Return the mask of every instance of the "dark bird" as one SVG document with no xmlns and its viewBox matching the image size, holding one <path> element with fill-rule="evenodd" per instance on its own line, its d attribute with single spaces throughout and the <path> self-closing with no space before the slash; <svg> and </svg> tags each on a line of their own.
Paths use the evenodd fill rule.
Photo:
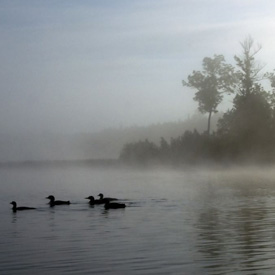
<svg viewBox="0 0 275 275">
<path fill-rule="evenodd" d="M 49 203 L 51 207 L 57 205 L 69 205 L 70 203 L 70 201 L 67 201 L 55 200 L 55 197 L 52 195 L 49 196 L 45 198 L 50 200 L 50 201 Z"/>
<path fill-rule="evenodd" d="M 99 199 L 104 202 L 104 203 L 112 201 L 119 200 L 117 198 L 105 197 L 104 196 L 101 192 L 100 194 L 97 195 L 101 198 Z"/>
<path fill-rule="evenodd" d="M 109 209 L 114 209 L 125 208 L 126 206 L 125 204 L 121 203 L 112 203 L 108 201 L 107 201 L 104 206 L 104 207 L 106 210 Z"/>
<path fill-rule="evenodd" d="M 14 201 L 13 200 L 10 204 L 14 205 L 13 206 L 12 208 L 13 212 L 25 210 L 30 210 L 35 209 L 37 208 L 30 207 L 20 206 L 22 207 L 17 207 L 17 203 Z"/>
<path fill-rule="evenodd" d="M 97 200 L 92 196 L 90 196 L 84 199 L 89 199 L 89 204 L 91 205 L 102 204 L 106 203 L 102 200 Z"/>
</svg>

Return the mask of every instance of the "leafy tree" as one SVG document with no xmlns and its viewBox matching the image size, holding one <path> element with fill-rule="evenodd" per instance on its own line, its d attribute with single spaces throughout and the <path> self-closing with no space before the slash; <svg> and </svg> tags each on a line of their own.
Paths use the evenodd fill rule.
<svg viewBox="0 0 275 275">
<path fill-rule="evenodd" d="M 236 64 L 239 70 L 236 74 L 238 78 L 235 91 L 236 95 L 233 102 L 233 108 L 225 114 L 218 124 L 218 133 L 224 135 L 225 138 L 234 140 L 233 144 L 238 148 L 239 152 L 248 152 L 257 151 L 262 146 L 269 143 L 271 135 L 271 119 L 272 115 L 269 100 L 269 95 L 263 88 L 260 81 L 263 77 L 259 74 L 262 68 L 255 60 L 255 56 L 262 47 L 258 46 L 255 51 L 253 48 L 254 42 L 252 38 L 248 36 L 241 45 L 244 53 L 239 57 L 235 55 Z"/>
<path fill-rule="evenodd" d="M 208 113 L 208 121 L 207 132 L 209 135 L 210 131 L 211 118 L 212 114 L 217 112 L 217 106 L 222 102 L 224 92 L 232 92 L 232 87 L 234 87 L 235 74 L 232 66 L 225 63 L 224 55 L 214 55 L 214 58 L 205 57 L 202 64 L 203 70 L 201 71 L 195 71 L 190 75 L 188 77 L 188 81 L 182 81 L 183 85 L 189 87 L 196 89 L 194 100 L 198 102 L 199 105 L 198 108 L 201 113 Z"/>
<path fill-rule="evenodd" d="M 263 67 L 259 63 L 255 61 L 255 55 L 261 50 L 261 46 L 259 44 L 254 50 L 254 41 L 249 35 L 244 41 L 240 43 L 243 50 L 242 56 L 233 56 L 238 66 L 239 70 L 237 74 L 239 79 L 237 87 L 237 93 L 242 96 L 249 96 L 253 92 L 259 90 L 259 82 L 263 77 L 259 74 Z"/>
<path fill-rule="evenodd" d="M 170 143 L 163 138 L 161 138 L 159 146 L 147 140 L 134 143 L 129 143 L 124 146 L 119 159 L 140 164 L 146 164 L 163 162 L 169 164 L 196 164 L 211 160 L 214 161 L 225 162 L 234 160 L 255 160 L 251 157 L 256 157 L 257 160 L 268 161 L 275 159 L 275 72 L 262 75 L 260 74 L 263 67 L 256 62 L 255 57 L 261 48 L 260 46 L 254 47 L 254 42 L 252 38 L 248 37 L 241 43 L 242 51 L 242 55 L 234 57 L 236 62 L 236 68 L 226 64 L 223 55 L 215 55 L 214 58 L 204 58 L 202 63 L 203 67 L 202 71 L 195 71 L 189 76 L 187 82 L 183 81 L 183 85 L 196 89 L 194 100 L 198 102 L 198 107 L 201 113 L 208 113 L 208 125 L 207 132 L 201 134 L 195 130 L 193 131 L 186 131 L 180 136 L 176 138 L 171 138 Z M 218 132 L 213 132 L 210 136 L 210 123 L 212 114 L 217 112 L 217 108 L 223 97 L 225 92 L 230 93 L 235 93 L 232 109 L 225 113 L 218 123 Z M 265 77 L 270 80 L 272 91 L 266 91 L 260 82 Z"/>
<path fill-rule="evenodd" d="M 272 113 L 272 125 L 274 133 L 275 131 L 275 73 L 273 72 L 271 73 L 266 73 L 265 76 L 268 80 L 269 79 L 272 89 L 272 90 L 268 95 L 268 102 L 269 102 Z"/>
<path fill-rule="evenodd" d="M 124 145 L 120 155 L 120 160 L 125 161 L 140 163 L 145 163 L 149 162 L 158 158 L 159 151 L 157 146 L 152 142 L 150 142 L 146 139 L 145 141 L 141 141 L 134 143 L 128 143 Z"/>
</svg>

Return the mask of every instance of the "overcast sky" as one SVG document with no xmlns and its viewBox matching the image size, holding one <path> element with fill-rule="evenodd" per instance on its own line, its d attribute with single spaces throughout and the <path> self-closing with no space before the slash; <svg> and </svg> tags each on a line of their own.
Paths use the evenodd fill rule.
<svg viewBox="0 0 275 275">
<path fill-rule="evenodd" d="M 233 55 L 241 53 L 240 43 L 250 34 L 263 48 L 257 58 L 267 64 L 266 69 L 275 69 L 275 35 L 275 1 L 265 0 L 256 1 L 236 0 L 225 1 L 221 0 L 89 0 L 32 0 L 0 0 L 0 6 L 0 126 L 1 132 L 26 132 L 55 131 L 68 133 L 85 132 L 92 132 L 111 127 L 121 127 L 182 120 L 195 112 L 197 105 L 193 100 L 194 93 L 181 86 L 181 82 L 195 69 L 200 70 L 203 57 L 211 57 L 215 54 L 223 54 L 228 62 L 233 62 Z"/>
</svg>

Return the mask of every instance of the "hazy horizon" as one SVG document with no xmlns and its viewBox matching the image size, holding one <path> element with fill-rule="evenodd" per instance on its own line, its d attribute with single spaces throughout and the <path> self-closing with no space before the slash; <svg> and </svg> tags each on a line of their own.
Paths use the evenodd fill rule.
<svg viewBox="0 0 275 275">
<path fill-rule="evenodd" d="M 27 161 L 73 160 L 96 159 L 103 159 L 118 158 L 123 146 L 127 143 L 147 139 L 158 144 L 160 141 L 160 137 L 164 137 L 168 142 L 172 138 L 182 135 L 185 130 L 192 130 L 195 128 L 200 132 L 204 132 L 207 124 L 207 117 L 200 115 L 195 115 L 184 121 L 169 122 L 158 124 L 154 124 L 147 126 L 134 126 L 122 128 L 108 128 L 92 133 L 52 133 L 48 132 L 40 133 L 28 133 L 22 134 L 0 133 L 0 162 Z M 218 119 L 219 115 L 217 114 L 213 116 L 213 130 Z"/>
</svg>

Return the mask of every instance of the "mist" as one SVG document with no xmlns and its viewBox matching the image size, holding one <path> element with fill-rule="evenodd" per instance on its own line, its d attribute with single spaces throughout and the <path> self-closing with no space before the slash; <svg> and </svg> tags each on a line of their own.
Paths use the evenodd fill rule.
<svg viewBox="0 0 275 275">
<path fill-rule="evenodd" d="M 28 134 L 24 133 L 11 134 L 3 133 L 0 136 L 0 162 L 36 161 L 67 160 L 112 159 L 118 159 L 122 149 L 126 143 L 134 142 L 147 139 L 151 140 L 159 144 L 161 136 L 168 140 L 179 136 L 185 131 L 193 127 L 197 129 L 201 132 L 205 131 L 205 126 L 207 122 L 207 117 L 197 114 L 183 121 L 161 123 L 144 126 L 134 126 L 122 128 L 109 128 L 97 132 L 75 133 L 55 133 L 49 132 Z M 213 119 L 213 123 L 216 123 L 221 114 L 217 114 Z"/>
<path fill-rule="evenodd" d="M 156 2 L 140 1 L 129 2 L 125 1 L 91 1 L 62 1 L 53 5 L 49 2 L 37 1 L 2 1 L 0 11 L 1 16 L 0 31 L 1 38 L 0 49 L 1 64 L 0 73 L 0 135 L 1 161 L 103 158 L 117 158 L 124 143 L 137 141 L 148 138 L 157 143 L 162 136 L 168 139 L 181 135 L 186 129 L 179 124 L 178 131 L 159 130 L 159 135 L 151 134 L 155 125 L 183 122 L 196 112 L 197 106 L 193 99 L 194 92 L 183 86 L 181 81 L 194 69 L 199 68 L 203 57 L 223 53 L 230 62 L 233 54 L 239 51 L 239 42 L 249 33 L 262 44 L 265 50 L 260 57 L 271 62 L 275 41 L 273 34 L 275 4 L 268 1 L 239 2 L 234 0 L 229 3 L 194 1 L 160 1 Z M 127 132 L 133 125 L 139 128 L 145 128 L 147 133 L 139 133 L 135 136 Z M 220 112 L 226 111 L 229 105 L 225 103 L 220 106 Z M 189 130 L 196 128 L 195 124 L 190 126 Z M 270 63 L 267 68 L 275 67 Z"/>
</svg>

